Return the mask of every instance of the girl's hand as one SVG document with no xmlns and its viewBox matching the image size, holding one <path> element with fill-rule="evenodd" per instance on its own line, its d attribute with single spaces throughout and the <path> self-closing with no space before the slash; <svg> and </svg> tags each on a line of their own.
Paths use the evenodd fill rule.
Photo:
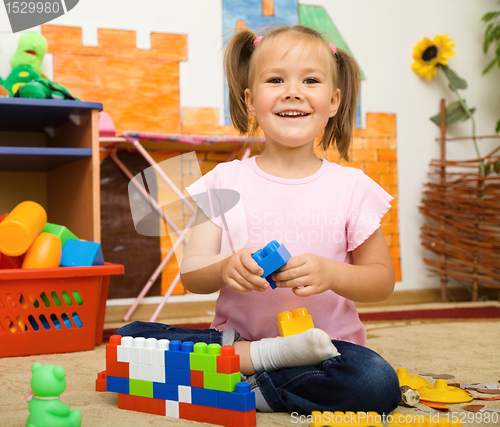
<svg viewBox="0 0 500 427">
<path fill-rule="evenodd" d="M 264 278 L 260 277 L 263 272 L 263 270 L 251 256 L 256 251 L 262 248 L 246 248 L 240 250 L 228 258 L 223 261 L 222 274 L 223 282 L 232 289 L 241 292 L 249 292 L 253 290 L 263 292 L 269 287 L 269 283 Z"/>
<path fill-rule="evenodd" d="M 332 277 L 332 261 L 322 257 L 308 253 L 290 258 L 285 266 L 281 267 L 277 272 L 273 273 L 272 277 L 278 287 L 283 288 L 292 288 L 292 291 L 298 296 L 303 297 L 321 293 L 331 289 Z"/>
</svg>

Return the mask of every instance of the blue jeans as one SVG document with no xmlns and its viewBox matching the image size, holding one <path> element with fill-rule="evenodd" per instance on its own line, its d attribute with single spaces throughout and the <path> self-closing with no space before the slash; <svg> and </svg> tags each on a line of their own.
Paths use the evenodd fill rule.
<svg viewBox="0 0 500 427">
<path fill-rule="evenodd" d="M 266 412 L 296 412 L 309 415 L 312 411 L 360 411 L 365 412 L 372 411 L 382 414 L 389 414 L 399 405 L 401 398 L 398 378 L 393 368 L 380 356 L 368 348 L 343 341 L 331 340 L 341 355 L 323 361 L 316 365 L 287 368 L 276 371 L 263 370 L 246 378 L 256 396 L 257 409 Z M 159 323 L 134 322 L 119 329 L 116 335 L 185 341 L 215 343 L 222 345 L 232 345 L 234 341 L 241 341 L 240 335 L 234 330 L 220 332 L 213 329 L 183 329 Z"/>
</svg>

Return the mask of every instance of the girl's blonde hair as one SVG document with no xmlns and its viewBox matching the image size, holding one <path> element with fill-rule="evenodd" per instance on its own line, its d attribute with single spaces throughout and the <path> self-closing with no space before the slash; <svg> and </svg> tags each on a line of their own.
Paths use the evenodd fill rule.
<svg viewBox="0 0 500 427">
<path fill-rule="evenodd" d="M 246 28 L 239 29 L 229 40 L 226 47 L 224 58 L 224 67 L 229 89 L 229 109 L 232 122 L 240 133 L 254 135 L 258 129 L 259 125 L 256 121 L 249 117 L 246 107 L 245 98 L 245 89 L 250 88 L 253 81 L 255 68 L 260 58 L 275 47 L 286 43 L 290 48 L 300 42 L 316 43 L 320 53 L 331 58 L 331 73 L 334 87 L 340 89 L 341 101 L 337 114 L 329 119 L 322 135 L 319 145 L 326 150 L 330 145 L 337 146 L 341 158 L 348 160 L 348 150 L 352 139 L 356 110 L 356 102 L 360 78 L 360 71 L 354 59 L 346 51 L 337 48 L 335 55 L 326 41 L 320 33 L 310 28 L 298 25 L 293 27 L 285 26 L 275 28 L 269 31 L 255 47 L 254 42 L 258 34 Z"/>
</svg>

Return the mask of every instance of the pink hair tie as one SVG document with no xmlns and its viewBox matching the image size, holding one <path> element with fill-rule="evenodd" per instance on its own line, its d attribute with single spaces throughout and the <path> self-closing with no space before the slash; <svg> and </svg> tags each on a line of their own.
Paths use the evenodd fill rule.
<svg viewBox="0 0 500 427">
<path fill-rule="evenodd" d="M 337 50 L 336 46 L 333 44 L 329 44 L 329 46 L 331 49 L 334 55 L 336 54 Z M 255 45 L 255 40 L 254 43 Z"/>
<path fill-rule="evenodd" d="M 255 38 L 253 42 L 253 43 L 255 47 L 260 43 L 263 38 L 263 36 L 259 36 Z"/>
</svg>

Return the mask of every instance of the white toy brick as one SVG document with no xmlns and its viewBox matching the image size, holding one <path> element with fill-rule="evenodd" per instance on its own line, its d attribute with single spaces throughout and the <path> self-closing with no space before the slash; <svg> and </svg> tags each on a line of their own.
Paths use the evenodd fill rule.
<svg viewBox="0 0 500 427">
<path fill-rule="evenodd" d="M 157 343 L 157 339 L 153 338 L 150 338 L 146 339 L 144 348 L 141 348 L 140 355 L 140 363 L 143 364 L 152 365 L 152 353 L 153 349 L 156 349 Z"/>
<path fill-rule="evenodd" d="M 166 383 L 166 370 L 164 366 L 152 366 L 153 372 L 153 381 L 155 382 L 162 383 Z"/>
<path fill-rule="evenodd" d="M 141 364 L 140 367 L 140 374 L 141 378 L 140 379 L 144 381 L 148 381 L 153 382 L 154 380 L 153 366 L 149 365 Z"/>
<path fill-rule="evenodd" d="M 130 379 L 141 380 L 141 365 L 136 363 L 129 363 L 129 377 Z"/>
<path fill-rule="evenodd" d="M 166 400 L 166 416 L 168 416 L 174 418 L 179 418 L 179 402 L 177 401 Z"/>
<path fill-rule="evenodd" d="M 179 385 L 178 388 L 178 396 L 179 402 L 186 403 L 192 403 L 191 392 L 191 388 L 192 387 Z"/>
<path fill-rule="evenodd" d="M 169 348 L 169 340 L 165 339 L 162 339 L 157 341 L 156 345 L 156 349 L 152 349 L 152 362 L 153 366 L 159 366 L 164 367 L 165 365 L 165 353 Z"/>
<path fill-rule="evenodd" d="M 129 352 L 130 348 L 133 344 L 133 337 L 122 337 L 121 343 L 122 344 L 117 347 L 117 361 L 120 362 L 126 362 L 128 363 L 130 361 L 129 356 Z"/>
<path fill-rule="evenodd" d="M 144 348 L 145 343 L 146 339 L 142 337 L 136 337 L 133 342 L 133 346 L 130 348 L 129 353 L 129 359 L 130 363 L 140 363 L 140 352 L 142 348 Z"/>
</svg>

